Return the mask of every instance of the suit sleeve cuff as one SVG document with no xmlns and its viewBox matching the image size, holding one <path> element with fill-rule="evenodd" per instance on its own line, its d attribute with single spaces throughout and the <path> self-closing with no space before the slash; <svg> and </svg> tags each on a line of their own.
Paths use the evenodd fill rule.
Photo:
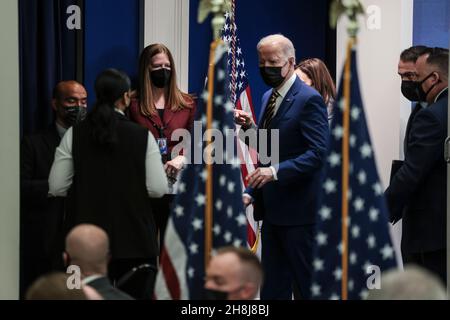
<svg viewBox="0 0 450 320">
<path fill-rule="evenodd" d="M 278 179 L 277 173 L 279 168 L 279 165 L 275 165 L 270 167 L 271 170 L 275 181 L 279 180 Z"/>
</svg>

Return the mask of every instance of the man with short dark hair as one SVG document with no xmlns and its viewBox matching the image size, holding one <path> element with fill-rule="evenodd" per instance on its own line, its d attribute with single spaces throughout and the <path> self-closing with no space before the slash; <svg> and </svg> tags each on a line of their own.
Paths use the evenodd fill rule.
<svg viewBox="0 0 450 320">
<path fill-rule="evenodd" d="M 205 286 L 207 294 L 207 298 L 221 300 L 251 300 L 255 298 L 263 281 L 263 273 L 261 265 L 258 258 L 248 249 L 231 247 L 225 247 L 218 250 L 215 255 L 211 258 L 210 262 L 206 271 Z"/>
<path fill-rule="evenodd" d="M 65 131 L 77 121 L 81 121 L 86 115 L 87 94 L 85 88 L 76 81 L 62 81 L 55 86 L 51 106 L 55 113 L 55 122 L 44 131 L 24 137 L 21 146 L 21 272 L 21 291 L 22 297 L 26 288 L 39 276 L 52 270 L 62 267 L 62 262 L 59 254 L 62 248 L 56 248 L 54 243 L 62 243 L 62 239 L 58 238 L 62 222 L 63 212 L 63 202 L 61 198 L 48 199 L 48 179 L 55 152 Z"/>
<path fill-rule="evenodd" d="M 411 101 L 417 101 L 415 90 L 414 82 L 417 78 L 417 72 L 415 64 L 419 56 L 425 53 L 428 47 L 420 45 L 418 46 L 413 46 L 405 50 L 401 53 L 398 65 L 398 73 L 402 80 L 401 89 L 402 93 L 405 97 L 407 99 Z"/>
<path fill-rule="evenodd" d="M 390 211 L 392 217 L 403 217 L 402 240 L 402 251 L 405 263 L 415 263 L 437 274 L 446 284 L 446 207 L 447 167 L 444 157 L 444 143 L 447 136 L 448 90 L 448 50 L 440 48 L 435 48 L 428 50 L 417 59 L 416 64 L 417 77 L 414 83 L 414 91 L 418 101 L 429 104 L 419 109 L 411 121 L 409 131 L 405 139 L 405 161 L 393 176 L 389 187 L 385 193 Z"/>
</svg>

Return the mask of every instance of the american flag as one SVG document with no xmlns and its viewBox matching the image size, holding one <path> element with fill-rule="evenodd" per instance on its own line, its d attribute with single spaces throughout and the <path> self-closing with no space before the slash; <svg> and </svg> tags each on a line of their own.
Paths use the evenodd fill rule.
<svg viewBox="0 0 450 320">
<path fill-rule="evenodd" d="M 236 109 L 242 110 L 252 115 L 254 123 L 256 120 L 252 102 L 251 93 L 245 66 L 245 62 L 239 38 L 237 34 L 237 29 L 235 17 L 235 5 L 232 0 L 232 11 L 225 14 L 226 19 L 222 33 L 222 40 L 229 45 L 228 54 L 228 65 L 227 69 L 230 78 L 229 87 L 232 102 Z M 241 160 L 241 168 L 242 184 L 244 189 L 247 187 L 246 178 L 248 174 L 254 171 L 257 163 L 257 150 L 251 149 L 241 140 L 237 138 L 239 160 Z M 253 218 L 253 205 L 247 206 L 246 213 L 248 222 L 247 227 L 247 242 L 249 247 L 254 248 L 258 230 L 257 224 Z M 236 131 L 240 131 L 240 126 L 236 126 Z"/>
<path fill-rule="evenodd" d="M 347 275 L 348 299 L 365 299 L 368 293 L 367 280 L 374 272 L 366 273 L 370 266 L 378 266 L 382 272 L 396 266 L 395 254 L 391 241 L 388 226 L 388 216 L 383 191 L 376 168 L 374 153 L 369 135 L 359 88 L 359 83 L 356 65 L 356 54 L 352 50 L 351 59 L 350 109 L 349 164 L 349 185 L 347 194 L 348 204 L 348 271 Z M 343 112 L 345 105 L 343 94 L 344 73 L 334 109 L 330 150 L 326 165 L 326 172 L 321 195 L 322 205 L 319 211 L 317 223 L 315 250 L 313 265 L 313 281 L 311 287 L 311 294 L 313 299 L 342 299 L 341 293 L 343 272 L 342 259 L 343 250 L 341 205 L 342 201 L 342 167 L 343 163 L 342 148 L 342 141 L 344 133 L 343 124 Z"/>
<path fill-rule="evenodd" d="M 208 179 L 213 179 L 213 227 L 211 231 L 213 235 L 213 248 L 232 245 L 238 247 L 246 246 L 247 233 L 247 220 L 243 209 L 240 164 L 234 143 L 233 154 L 226 154 L 226 164 L 214 164 L 212 177 L 208 175 L 205 163 L 189 165 L 183 172 L 171 215 L 169 219 L 156 282 L 155 295 L 157 299 L 202 299 L 205 271 L 205 225 L 206 183 Z M 229 94 L 227 86 L 227 46 L 223 43 L 217 47 L 215 54 L 214 94 L 213 99 L 213 128 L 217 129 L 226 134 L 227 130 L 234 130 L 234 106 L 229 100 Z M 197 107 L 196 121 L 201 121 L 204 133 L 206 129 L 206 104 L 208 100 L 208 93 L 205 89 Z M 202 155 L 205 146 L 204 142 L 193 136 L 191 144 L 195 149 L 200 147 Z M 222 151 L 225 156 L 226 143 L 223 143 L 223 150 L 215 150 L 215 156 Z"/>
</svg>

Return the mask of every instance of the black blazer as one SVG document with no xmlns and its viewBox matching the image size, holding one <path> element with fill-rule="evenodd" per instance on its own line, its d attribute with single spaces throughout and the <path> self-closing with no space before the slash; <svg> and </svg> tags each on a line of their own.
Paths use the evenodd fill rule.
<svg viewBox="0 0 450 320">
<path fill-rule="evenodd" d="M 425 108 L 416 110 L 415 115 L 410 124 L 406 139 L 405 160 L 403 164 L 394 176 L 385 194 L 387 199 L 389 209 L 392 217 L 403 216 L 402 249 L 405 253 L 413 253 L 440 250 L 446 247 L 446 191 L 447 167 L 444 157 L 444 143 L 447 136 L 448 91 L 442 93 L 437 102 Z"/>
<path fill-rule="evenodd" d="M 97 290 L 100 295 L 106 300 L 134 300 L 133 298 L 124 292 L 112 286 L 108 278 L 106 277 L 101 277 L 87 283 L 85 284 L 92 287 Z"/>
<path fill-rule="evenodd" d="M 37 277 L 54 269 L 62 266 L 61 254 L 62 250 L 62 222 L 64 211 L 64 203 L 62 198 L 47 198 L 49 188 L 48 183 L 49 173 L 52 165 L 56 148 L 61 141 L 55 125 L 51 125 L 46 131 L 23 137 L 21 145 L 20 173 L 21 203 L 21 239 L 20 243 L 21 249 L 21 286 L 22 292 Z"/>
</svg>

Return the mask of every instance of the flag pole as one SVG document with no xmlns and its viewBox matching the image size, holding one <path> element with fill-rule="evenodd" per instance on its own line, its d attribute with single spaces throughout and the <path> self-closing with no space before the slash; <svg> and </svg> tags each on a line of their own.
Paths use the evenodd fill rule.
<svg viewBox="0 0 450 320">
<path fill-rule="evenodd" d="M 349 214 L 348 201 L 349 179 L 349 164 L 350 160 L 349 149 L 350 125 L 350 98 L 351 64 L 351 52 L 356 38 L 350 38 L 347 45 L 346 60 L 344 75 L 344 100 L 343 123 L 343 129 L 344 131 L 342 143 L 342 155 L 343 159 L 342 172 L 342 243 L 342 262 L 341 294 L 342 300 L 348 300 L 348 230 Z"/>
<path fill-rule="evenodd" d="M 204 251 L 205 259 L 205 271 L 209 263 L 212 249 L 213 201 L 213 172 L 211 151 L 208 147 L 212 141 L 211 131 L 213 119 L 213 102 L 215 59 L 215 53 L 217 46 L 220 42 L 220 40 L 216 40 L 211 43 L 210 48 L 208 76 L 208 92 L 207 113 L 206 136 L 207 149 L 206 156 L 206 169 L 207 171 L 206 188 L 205 223 L 205 253 Z"/>
<path fill-rule="evenodd" d="M 352 51 L 353 47 L 356 43 L 356 36 L 359 30 L 358 15 L 365 13 L 364 9 L 359 0 L 355 0 L 351 2 L 346 2 L 342 0 L 333 0 L 330 6 L 330 26 L 335 29 L 340 16 L 346 15 L 348 19 L 347 26 L 347 31 L 349 38 L 347 45 L 346 58 L 344 73 L 343 93 L 344 97 L 343 124 L 342 155 L 342 191 L 341 200 L 342 204 L 341 211 L 342 220 L 341 225 L 341 231 L 342 235 L 341 244 L 342 248 L 341 265 L 342 269 L 341 286 L 341 300 L 348 300 L 348 275 L 349 239 L 348 235 L 349 221 L 349 205 L 348 201 L 349 181 L 349 170 L 350 158 L 349 149 L 350 127 L 350 106 L 351 90 L 350 86 L 351 80 L 351 65 Z"/>
</svg>

